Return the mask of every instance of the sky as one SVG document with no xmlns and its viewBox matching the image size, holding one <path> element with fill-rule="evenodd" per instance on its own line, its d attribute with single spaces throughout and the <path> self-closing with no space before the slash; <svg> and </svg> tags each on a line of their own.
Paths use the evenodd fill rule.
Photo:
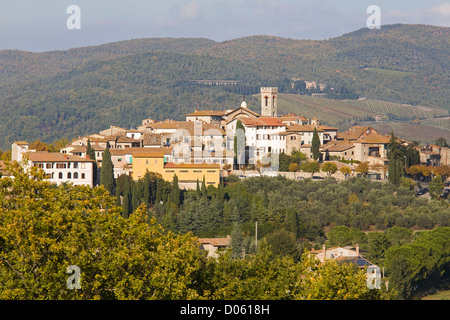
<svg viewBox="0 0 450 320">
<path fill-rule="evenodd" d="M 0 49 L 15 49 L 38 52 L 54 50 L 64 50 L 76 47 L 98 45 L 110 42 L 133 39 L 161 37 L 206 38 L 218 41 L 224 41 L 252 35 L 270 35 L 296 39 L 314 39 L 319 40 L 333 38 L 366 27 L 368 18 L 372 15 L 366 11 L 370 5 L 377 5 L 380 9 L 381 26 L 394 23 L 423 24 L 450 27 L 450 1 L 436 0 L 419 1 L 415 0 L 233 0 L 168 0 L 162 1 L 144 0 L 0 0 Z M 78 6 L 79 13 L 67 9 L 72 5 Z M 73 28 L 78 22 L 80 28 Z"/>
</svg>

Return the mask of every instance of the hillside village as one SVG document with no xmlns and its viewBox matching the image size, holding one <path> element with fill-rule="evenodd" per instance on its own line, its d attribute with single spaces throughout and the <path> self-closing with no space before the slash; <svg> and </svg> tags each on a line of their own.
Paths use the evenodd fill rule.
<svg viewBox="0 0 450 320">
<path fill-rule="evenodd" d="M 341 132 L 336 128 L 322 124 L 318 118 L 308 119 L 301 115 L 290 114 L 278 115 L 278 89 L 274 87 L 263 87 L 261 91 L 261 113 L 250 110 L 245 101 L 237 108 L 225 110 L 196 110 L 185 115 L 185 121 L 143 119 L 141 125 L 136 128 L 129 129 L 113 126 L 97 133 L 77 138 L 58 152 L 46 152 L 31 150 L 27 141 L 15 141 L 11 147 L 11 160 L 20 162 L 27 156 L 29 166 L 36 166 L 44 170 L 49 180 L 55 183 L 70 182 L 76 185 L 95 186 L 94 160 L 101 171 L 103 153 L 108 148 L 114 168 L 114 178 L 128 174 L 135 180 L 139 180 L 147 171 L 159 173 L 165 180 L 171 181 L 176 174 L 181 188 L 191 189 L 196 187 L 198 181 L 205 180 L 206 185 L 218 186 L 222 177 L 230 173 L 237 173 L 241 169 L 255 169 L 257 164 L 266 163 L 258 173 L 270 172 L 275 175 L 273 163 L 267 163 L 267 157 L 273 160 L 273 155 L 285 154 L 290 155 L 298 151 L 305 155 L 307 161 L 313 161 L 312 143 L 314 132 L 317 132 L 320 142 L 320 152 L 319 161 L 334 161 L 339 164 L 339 168 L 346 166 L 350 168 L 352 175 L 356 175 L 355 163 L 368 163 L 370 177 L 380 180 L 386 179 L 389 161 L 387 153 L 391 136 L 378 133 L 375 129 L 369 126 L 353 126 L 347 131 Z M 421 164 L 432 166 L 446 166 L 450 164 L 450 149 L 433 145 L 414 147 L 419 151 Z M 237 161 L 234 150 L 236 142 L 245 148 L 245 161 Z M 88 145 L 95 150 L 95 159 L 91 159 L 87 153 Z M 238 127 L 243 128 L 244 135 L 236 141 Z M 412 143 L 398 138 L 399 143 L 406 146 Z"/>
</svg>

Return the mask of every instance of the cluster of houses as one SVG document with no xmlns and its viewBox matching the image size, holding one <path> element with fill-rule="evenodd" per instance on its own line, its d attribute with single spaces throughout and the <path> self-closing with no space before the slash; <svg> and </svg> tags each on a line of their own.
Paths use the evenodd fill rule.
<svg viewBox="0 0 450 320">
<path fill-rule="evenodd" d="M 30 151 L 28 142 L 22 141 L 13 142 L 11 150 L 12 160 L 21 161 L 27 156 L 29 166 L 41 167 L 50 181 L 58 184 L 64 182 L 94 186 L 94 160 L 101 171 L 103 153 L 108 148 L 113 162 L 115 178 L 124 174 L 132 176 L 136 180 L 141 179 L 147 170 L 161 174 L 164 179 L 171 181 L 176 173 L 179 180 L 180 187 L 188 189 L 196 187 L 198 181 L 205 179 L 205 184 L 217 186 L 220 182 L 223 170 L 229 170 L 235 163 L 235 146 L 238 127 L 243 128 L 240 141 L 244 144 L 249 163 L 256 163 L 271 154 L 290 154 L 295 151 L 303 152 L 309 160 L 313 158 L 311 148 L 314 130 L 319 134 L 321 158 L 326 160 L 333 159 L 367 162 L 373 166 L 386 166 L 389 161 L 387 157 L 387 148 L 390 136 L 381 134 L 369 126 L 355 126 L 344 132 L 339 132 L 337 128 L 321 124 L 318 118 L 309 119 L 301 115 L 290 114 L 278 115 L 278 88 L 265 87 L 261 89 L 261 114 L 248 108 L 245 100 L 237 109 L 221 110 L 199 110 L 185 115 L 185 121 L 144 119 L 139 127 L 130 129 L 113 126 L 98 133 L 77 138 L 57 153 Z M 450 149 L 433 146 L 428 146 L 420 150 L 421 162 L 431 165 L 448 165 L 450 160 Z M 95 159 L 91 159 L 87 154 L 88 143 L 95 150 Z"/>
</svg>

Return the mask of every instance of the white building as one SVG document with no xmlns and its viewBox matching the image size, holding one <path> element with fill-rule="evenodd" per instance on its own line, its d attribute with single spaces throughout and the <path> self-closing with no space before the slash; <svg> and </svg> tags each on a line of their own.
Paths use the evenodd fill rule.
<svg viewBox="0 0 450 320">
<path fill-rule="evenodd" d="M 25 141 L 16 141 L 12 144 L 11 149 L 11 160 L 14 161 L 21 162 L 23 159 L 23 155 L 24 153 L 35 152 L 35 150 L 33 150 L 29 149 L 29 143 Z"/>
<path fill-rule="evenodd" d="M 28 167 L 37 167 L 41 169 L 45 172 L 46 177 L 50 182 L 58 184 L 58 185 L 64 182 L 71 183 L 74 185 L 86 185 L 93 188 L 93 183 L 94 161 L 81 157 L 61 153 L 39 152 L 30 152 L 23 155 L 28 158 Z"/>
<path fill-rule="evenodd" d="M 286 143 L 285 136 L 279 134 L 286 131 L 286 124 L 282 122 L 279 118 L 267 117 L 260 117 L 258 118 L 238 118 L 228 123 L 227 128 L 228 135 L 234 136 L 236 132 L 236 127 L 238 120 L 244 125 L 246 145 L 252 151 L 256 161 L 259 160 L 266 154 L 271 153 L 279 153 L 286 152 Z"/>
</svg>

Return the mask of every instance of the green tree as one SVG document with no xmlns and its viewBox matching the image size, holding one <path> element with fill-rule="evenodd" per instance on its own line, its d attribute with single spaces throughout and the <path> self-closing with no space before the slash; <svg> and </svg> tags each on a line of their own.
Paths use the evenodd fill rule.
<svg viewBox="0 0 450 320">
<path fill-rule="evenodd" d="M 369 171 L 369 167 L 368 162 L 361 162 L 356 166 L 355 171 L 364 177 L 366 177 Z"/>
<path fill-rule="evenodd" d="M 318 162 L 316 161 L 311 161 L 302 164 L 301 168 L 303 171 L 311 173 L 311 177 L 313 177 L 315 173 L 320 171 L 320 166 Z"/>
<path fill-rule="evenodd" d="M 107 147 L 104 152 L 102 158 L 102 165 L 100 177 L 100 184 L 104 186 L 104 188 L 108 191 L 113 195 L 115 191 L 115 190 L 114 167 L 111 159 L 111 155 L 108 147 Z"/>
<path fill-rule="evenodd" d="M 319 147 L 320 149 L 320 139 L 316 128 L 314 128 L 312 140 L 311 146 L 311 150 L 313 157 L 313 158 L 316 162 L 319 158 L 320 154 Z"/>
<path fill-rule="evenodd" d="M 289 166 L 289 170 L 290 172 L 294 172 L 294 179 L 295 177 L 295 173 L 299 171 L 300 168 L 298 164 L 296 163 L 291 163 Z"/>
<path fill-rule="evenodd" d="M 236 126 L 236 130 L 234 138 L 234 159 L 235 167 L 238 168 L 242 165 L 246 165 L 247 164 L 246 157 L 246 145 L 245 128 L 241 121 L 242 120 L 237 120 Z"/>
<path fill-rule="evenodd" d="M 352 172 L 350 168 L 346 166 L 343 166 L 340 170 L 341 173 L 344 174 L 345 177 L 349 176 Z"/>
<path fill-rule="evenodd" d="M 244 253 L 244 237 L 241 229 L 238 223 L 234 223 L 232 231 L 230 237 L 231 237 L 231 241 L 230 246 L 233 258 L 239 258 L 243 257 Z"/>
<path fill-rule="evenodd" d="M 145 207 L 140 207 L 128 220 L 120 217 L 120 209 L 114 205 L 114 199 L 103 187 L 91 188 L 86 186 L 52 185 L 44 179 L 44 172 L 32 167 L 27 173 L 17 163 L 9 169 L 15 178 L 0 178 L 0 299 L 53 300 L 90 299 L 115 300 L 130 299 L 134 300 L 157 299 L 198 299 L 202 294 L 200 274 L 205 274 L 206 261 L 199 249 L 198 241 L 189 234 L 177 236 L 161 228 L 154 219 L 149 220 Z M 69 276 L 66 272 L 70 265 L 77 265 L 81 271 L 81 289 L 71 291 L 65 287 Z"/>
<path fill-rule="evenodd" d="M 325 172 L 326 172 L 329 177 L 333 174 L 336 173 L 337 169 L 337 165 L 333 162 L 325 162 L 322 166 L 322 171 Z"/>
<path fill-rule="evenodd" d="M 433 179 L 429 184 L 429 191 L 431 198 L 436 200 L 440 199 L 441 194 L 442 195 L 444 187 L 444 184 L 441 177 L 439 176 L 437 176 L 433 178 Z"/>
</svg>

